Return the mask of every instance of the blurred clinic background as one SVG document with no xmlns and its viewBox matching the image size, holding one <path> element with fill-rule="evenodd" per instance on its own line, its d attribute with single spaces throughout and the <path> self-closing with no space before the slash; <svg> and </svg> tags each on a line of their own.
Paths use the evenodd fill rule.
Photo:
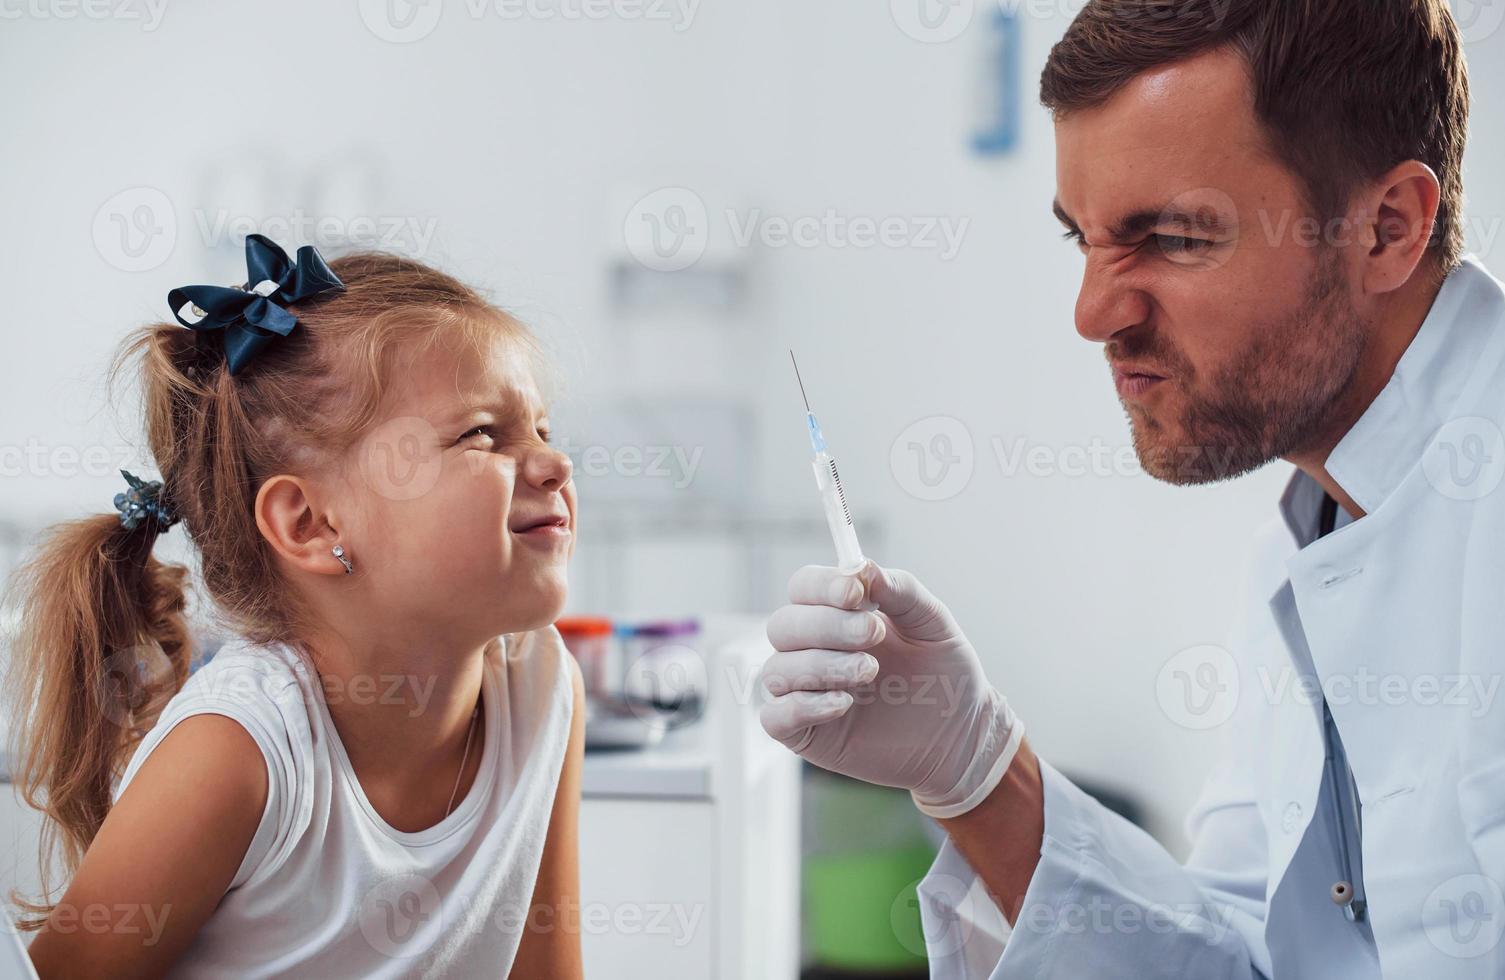
<svg viewBox="0 0 1505 980">
<path fill-rule="evenodd" d="M 617 916 L 585 941 L 589 975 L 690 977 L 901 976 L 924 971 L 913 889 L 938 841 L 906 798 L 806 770 L 757 728 L 755 679 L 765 618 L 797 566 L 834 557 L 812 478 L 791 347 L 835 453 L 868 554 L 914 572 L 953 609 L 1042 754 L 1184 854 L 1182 823 L 1218 742 L 1176 685 L 1177 654 L 1224 640 L 1248 536 L 1274 513 L 1285 465 L 1219 488 L 1171 489 L 1140 474 L 1101 350 L 1075 335 L 1072 310 L 1083 261 L 1051 217 L 1055 147 L 1035 89 L 1044 58 L 1083 0 L 340 0 L 336 2 L 0 1 L 0 84 L 10 94 L 0 132 L 4 357 L 0 356 L 0 569 L 8 571 L 48 522 L 111 509 L 122 466 L 154 477 L 131 401 L 107 401 L 103 369 L 129 327 L 166 316 L 169 287 L 243 280 L 243 236 L 260 231 L 289 249 L 311 241 L 328 254 L 371 245 L 411 254 L 482 287 L 539 333 L 553 358 L 554 431 L 575 459 L 582 513 L 566 633 L 581 659 L 596 666 L 582 829 L 583 900 Z M 1505 189 L 1487 167 L 1505 155 L 1505 3 L 1455 0 L 1468 39 L 1475 103 L 1466 177 L 1469 250 L 1501 263 Z M 0 792 L 0 886 L 33 886 L 36 822 Z M 182 533 L 163 537 L 158 554 L 184 558 Z M 204 654 L 218 641 L 205 619 Z"/>
</svg>

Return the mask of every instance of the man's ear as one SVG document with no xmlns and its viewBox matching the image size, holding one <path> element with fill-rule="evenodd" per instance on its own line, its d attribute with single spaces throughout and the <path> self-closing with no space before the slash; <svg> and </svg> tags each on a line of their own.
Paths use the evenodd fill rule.
<svg viewBox="0 0 1505 980">
<path fill-rule="evenodd" d="M 1368 293 L 1387 293 L 1405 286 L 1425 258 L 1432 243 L 1441 196 L 1440 183 L 1434 171 L 1423 162 L 1412 160 L 1400 164 L 1371 184 L 1362 212 L 1363 231 L 1359 241 L 1366 251 L 1361 260 L 1364 264 L 1363 286 Z"/>
<path fill-rule="evenodd" d="M 280 557 L 295 567 L 313 574 L 344 574 L 344 567 L 332 554 L 332 549 L 338 542 L 338 531 L 316 503 L 310 486 L 305 480 L 286 474 L 280 474 L 267 479 L 258 491 L 254 507 L 254 513 L 258 528 Z"/>
</svg>

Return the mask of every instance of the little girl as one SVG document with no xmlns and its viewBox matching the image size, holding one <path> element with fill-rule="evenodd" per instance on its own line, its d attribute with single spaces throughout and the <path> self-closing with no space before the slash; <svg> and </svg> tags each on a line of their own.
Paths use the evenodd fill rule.
<svg viewBox="0 0 1505 980">
<path fill-rule="evenodd" d="M 16 777 L 29 803 L 42 809 L 71 879 L 60 899 L 30 904 L 31 956 L 41 977 L 144 976 L 227 977 L 580 976 L 576 831 L 583 736 L 580 675 L 552 626 L 563 606 L 577 510 L 569 457 L 553 448 L 534 369 L 537 347 L 518 323 L 455 279 L 410 260 L 364 253 L 325 263 L 311 246 L 292 259 L 264 237 L 250 237 L 245 287 L 187 286 L 168 295 L 179 323 L 142 327 L 120 351 L 110 375 L 139 358 L 148 442 L 162 481 L 128 480 L 113 513 L 58 525 L 17 575 L 23 620 L 15 651 L 24 744 Z M 204 587 L 235 636 L 190 677 L 191 639 L 184 620 L 186 569 L 151 557 L 154 539 L 180 521 L 196 548 Z"/>
</svg>

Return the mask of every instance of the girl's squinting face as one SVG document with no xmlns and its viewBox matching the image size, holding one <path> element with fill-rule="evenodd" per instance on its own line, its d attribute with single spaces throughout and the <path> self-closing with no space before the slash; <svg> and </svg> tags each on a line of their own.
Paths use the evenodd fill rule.
<svg viewBox="0 0 1505 980">
<path fill-rule="evenodd" d="M 397 379 L 380 423 L 361 446 L 361 465 L 369 495 L 364 570 L 386 610 L 412 621 L 432 622 L 437 633 L 475 639 L 538 628 L 556 621 L 567 594 L 567 569 L 575 541 L 576 500 L 570 457 L 549 445 L 549 424 L 527 353 L 517 341 L 500 336 L 485 357 L 436 348 L 414 358 Z"/>
</svg>

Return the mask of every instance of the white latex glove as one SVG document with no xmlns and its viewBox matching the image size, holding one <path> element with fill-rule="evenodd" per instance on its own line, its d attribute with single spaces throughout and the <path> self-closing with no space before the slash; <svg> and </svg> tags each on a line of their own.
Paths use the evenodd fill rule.
<svg viewBox="0 0 1505 980">
<path fill-rule="evenodd" d="M 761 683 L 772 697 L 760 710 L 761 721 L 767 733 L 813 764 L 868 782 L 910 790 L 917 807 L 933 817 L 955 817 L 975 807 L 997 786 L 1017 751 L 1024 727 L 985 676 L 975 652 L 945 607 L 908 572 L 882 569 L 870 561 L 854 573 L 817 565 L 800 569 L 789 579 L 789 605 L 779 608 L 768 621 L 767 635 L 776 652 L 764 664 Z"/>
</svg>

